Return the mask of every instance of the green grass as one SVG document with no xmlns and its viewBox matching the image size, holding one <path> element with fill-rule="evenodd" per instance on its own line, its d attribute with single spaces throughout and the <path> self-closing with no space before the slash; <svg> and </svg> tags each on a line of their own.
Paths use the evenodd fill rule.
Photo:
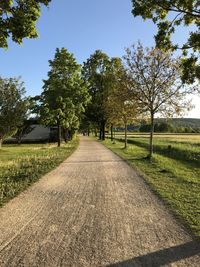
<svg viewBox="0 0 200 267">
<path fill-rule="evenodd" d="M 54 168 L 58 165 L 65 159 L 75 150 L 78 145 L 78 139 L 75 139 L 70 142 L 66 144 L 59 148 L 53 144 L 42 144 L 16 145 L 4 145 L 0 150 L 0 206 L 1 206 L 10 199 L 26 189 L 30 185 L 39 179 L 40 177 Z"/>
<path fill-rule="evenodd" d="M 176 140 L 160 136 L 159 138 L 155 138 L 155 145 L 157 149 L 151 161 L 146 158 L 148 151 L 147 138 L 137 136 L 137 138 L 129 138 L 129 144 L 126 150 L 123 147 L 122 139 L 114 144 L 109 140 L 104 141 L 104 145 L 111 149 L 117 154 L 128 161 L 144 178 L 150 186 L 165 202 L 175 213 L 192 231 L 196 237 L 200 238 L 200 137 L 198 142 L 193 142 L 192 137 L 190 143 L 187 137 L 187 142 L 181 142 L 177 136 Z M 168 151 L 168 145 L 172 145 L 172 149 Z"/>
<path fill-rule="evenodd" d="M 187 139 L 182 139 L 178 136 L 175 138 L 176 137 L 162 136 L 159 135 L 154 137 L 154 152 L 158 154 L 165 155 L 168 157 L 175 159 L 192 163 L 200 164 L 200 134 L 199 136 L 195 136 L 196 138 L 194 142 L 193 140 L 193 136 L 187 136 Z M 130 136 L 132 137 L 128 137 L 128 143 L 143 147 L 147 149 L 148 149 L 149 145 L 149 137 L 147 136 L 141 136 L 143 137 L 135 136 Z M 121 137 L 117 137 L 117 140 L 121 140 L 123 143 L 124 139 L 121 135 Z M 195 141 L 197 141 L 198 139 L 199 143 Z"/>
</svg>

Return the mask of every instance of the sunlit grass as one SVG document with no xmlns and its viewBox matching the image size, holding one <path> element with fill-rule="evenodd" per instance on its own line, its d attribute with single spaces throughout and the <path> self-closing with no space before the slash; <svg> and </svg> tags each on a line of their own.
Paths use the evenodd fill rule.
<svg viewBox="0 0 200 267">
<path fill-rule="evenodd" d="M 178 155 L 176 160 L 176 152 L 171 157 L 170 153 L 162 153 L 161 149 L 159 153 L 155 153 L 151 161 L 146 158 L 148 146 L 146 146 L 148 140 L 145 141 L 143 138 L 139 138 L 138 143 L 130 144 L 126 150 L 122 147 L 124 147 L 123 143 L 118 141 L 114 144 L 109 140 L 104 141 L 104 144 L 120 156 L 128 161 L 144 178 L 155 192 L 164 199 L 164 200 L 178 216 L 182 221 L 186 223 L 197 237 L 200 237 L 200 157 L 194 159 L 192 155 L 200 155 L 200 146 L 196 143 L 191 142 L 187 144 L 178 143 L 174 144 L 174 151 L 182 153 L 184 155 Z M 156 140 L 156 145 L 161 146 L 165 145 L 167 147 L 172 140 L 164 139 Z"/>
<path fill-rule="evenodd" d="M 178 134 L 172 133 L 154 133 L 154 139 L 159 140 L 167 139 L 172 142 L 172 141 L 179 142 L 200 143 L 200 134 L 198 133 L 195 134 L 191 133 L 192 134 L 184 133 L 181 134 L 177 133 Z M 134 132 L 128 132 L 128 137 L 143 137 L 147 139 L 149 138 L 149 133 L 142 133 L 138 132 L 132 133 Z M 116 137 L 120 137 L 124 138 L 124 132 L 117 132 L 115 133 Z"/>
<path fill-rule="evenodd" d="M 67 144 L 66 144 L 59 148 L 53 144 L 44 144 L 16 145 L 7 145 L 3 146 L 0 150 L 0 206 L 4 203 L 18 194 L 24 190 L 30 185 L 39 179 L 43 175 L 58 165 L 65 159 L 74 151 L 78 144 L 78 140 L 75 139 Z"/>
</svg>

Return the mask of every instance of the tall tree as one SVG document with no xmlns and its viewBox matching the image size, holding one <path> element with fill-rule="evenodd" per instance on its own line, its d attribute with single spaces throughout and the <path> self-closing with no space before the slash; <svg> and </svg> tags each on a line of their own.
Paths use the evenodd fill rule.
<svg viewBox="0 0 200 267">
<path fill-rule="evenodd" d="M 0 78 L 0 133 L 0 147 L 1 145 L 3 140 L 8 137 L 12 135 L 16 132 L 18 128 L 23 122 L 26 115 L 26 113 L 28 109 L 28 99 L 24 96 L 25 92 L 24 84 L 20 80 L 16 78 L 12 78 L 6 79 Z"/>
<path fill-rule="evenodd" d="M 108 121 L 111 125 L 111 139 L 113 139 L 112 134 L 112 129 L 114 125 L 123 125 L 124 129 L 124 148 L 127 148 L 127 127 L 129 123 L 134 123 L 132 122 L 139 118 L 138 117 L 140 114 L 139 110 L 137 106 L 137 102 L 132 99 L 130 99 L 130 96 L 126 87 L 121 88 L 121 91 L 120 88 L 119 86 L 117 89 L 113 91 L 110 95 L 107 103 Z"/>
<path fill-rule="evenodd" d="M 138 43 L 138 46 L 127 49 L 126 54 L 124 57 L 127 65 L 127 74 L 130 80 L 130 96 L 135 98 L 143 112 L 150 116 L 151 126 L 150 138 L 149 153 L 149 157 L 152 158 L 153 148 L 154 121 L 155 115 L 163 115 L 167 117 L 179 115 L 185 110 L 190 108 L 190 102 L 186 100 L 186 95 L 190 93 L 193 88 L 184 85 L 181 81 L 179 67 L 180 65 L 179 60 L 173 58 L 171 53 L 165 53 L 158 49 L 144 49 L 142 45 Z"/>
<path fill-rule="evenodd" d="M 48 79 L 44 81 L 43 91 L 40 99 L 41 105 L 40 109 L 40 113 L 42 121 L 45 125 L 57 125 L 58 133 L 58 146 L 60 146 L 61 140 L 61 127 L 66 129 L 77 128 L 79 124 L 80 117 L 83 111 L 85 106 L 89 100 L 89 95 L 86 87 L 81 77 L 81 67 L 76 61 L 73 54 L 69 53 L 65 48 L 59 49 L 57 47 L 54 59 L 49 61 L 49 64 L 51 68 L 48 74 Z"/>
<path fill-rule="evenodd" d="M 187 82 L 193 83 L 196 78 L 200 79 L 200 68 L 198 60 L 200 48 L 200 5 L 199 0 L 152 0 L 146 1 L 136 0 L 132 0 L 133 8 L 132 12 L 134 16 L 142 16 L 143 19 L 151 19 L 158 27 L 158 32 L 155 38 L 157 47 L 165 50 L 166 51 L 170 49 L 174 50 L 179 49 L 183 50 L 182 68 L 183 66 L 182 81 Z M 176 26 L 185 26 L 190 27 L 191 30 L 187 39 L 186 43 L 182 44 L 177 44 L 172 42 L 171 38 L 176 29 Z M 187 51 L 192 52 L 187 58 Z"/>
<path fill-rule="evenodd" d="M 40 15 L 41 4 L 48 5 L 51 0 L 4 0 L 0 2 L 0 47 L 4 47 L 4 48 L 8 46 L 8 37 L 11 36 L 13 41 L 20 44 L 23 38 L 35 38 L 38 36 L 37 31 L 35 25 Z"/>
<path fill-rule="evenodd" d="M 108 122 L 111 126 L 111 139 L 113 139 L 113 126 L 119 125 L 123 125 L 125 130 L 124 147 L 127 148 L 127 129 L 128 123 L 132 123 L 139 115 L 139 111 L 137 103 L 134 99 L 130 97 L 129 90 L 129 82 L 121 59 L 117 58 L 111 58 L 110 79 L 110 88 L 109 88 L 107 101 L 105 103 L 105 109 L 107 114 Z"/>
<path fill-rule="evenodd" d="M 109 86 L 108 77 L 108 73 L 110 66 L 110 59 L 106 54 L 99 50 L 92 54 L 88 60 L 84 63 L 83 68 L 82 74 L 85 81 L 88 84 L 89 92 L 92 98 L 91 102 L 88 107 L 87 114 L 89 120 L 93 122 L 93 124 L 97 124 L 100 130 L 100 139 L 105 139 L 105 127 L 107 118 L 104 106 L 104 103 L 107 98 Z"/>
</svg>

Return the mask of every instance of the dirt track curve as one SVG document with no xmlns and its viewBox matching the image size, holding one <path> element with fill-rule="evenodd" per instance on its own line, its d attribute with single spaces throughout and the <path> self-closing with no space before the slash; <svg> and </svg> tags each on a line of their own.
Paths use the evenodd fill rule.
<svg viewBox="0 0 200 267">
<path fill-rule="evenodd" d="M 80 145 L 76 152 L 57 168 L 45 176 L 38 182 L 0 209 L 0 266 L 33 267 L 39 266 L 52 267 L 62 266 L 87 267 L 115 267 L 150 266 L 154 267 L 161 266 L 200 266 L 200 250 L 199 243 L 195 242 L 179 223 L 175 220 L 158 199 L 153 195 L 140 177 L 123 161 L 102 145 L 85 137 L 81 137 Z"/>
</svg>

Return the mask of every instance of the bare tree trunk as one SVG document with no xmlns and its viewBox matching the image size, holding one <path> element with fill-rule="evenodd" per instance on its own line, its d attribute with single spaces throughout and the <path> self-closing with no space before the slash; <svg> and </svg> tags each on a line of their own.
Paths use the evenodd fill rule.
<svg viewBox="0 0 200 267">
<path fill-rule="evenodd" d="M 114 130 L 113 133 L 113 144 L 115 144 L 115 136 L 116 138 L 115 134 L 116 130 L 114 126 L 113 129 Z"/>
<path fill-rule="evenodd" d="M 20 136 L 17 136 L 16 140 L 17 138 L 17 144 L 20 145 L 21 144 L 22 136 L 23 135 L 18 135 Z"/>
<path fill-rule="evenodd" d="M 111 124 L 111 141 L 113 141 L 113 124 Z"/>
<path fill-rule="evenodd" d="M 61 143 L 61 126 L 59 120 L 57 123 L 57 139 L 58 147 L 60 147 Z"/>
<path fill-rule="evenodd" d="M 99 136 L 99 140 L 103 139 L 102 138 L 102 128 L 100 126 Z"/>
<path fill-rule="evenodd" d="M 3 141 L 3 139 L 0 139 L 0 149 L 1 149 Z"/>
<path fill-rule="evenodd" d="M 100 125 L 100 132 L 99 139 L 101 140 L 105 140 L 105 121 L 102 121 Z"/>
<path fill-rule="evenodd" d="M 151 125 L 150 138 L 149 153 L 149 157 L 151 160 L 153 153 L 153 141 L 154 127 L 154 114 L 155 113 L 151 112 Z"/>
<path fill-rule="evenodd" d="M 64 127 L 63 132 L 63 136 L 65 143 L 68 143 L 68 129 L 65 129 Z"/>
<path fill-rule="evenodd" d="M 125 120 L 125 142 L 124 147 L 126 150 L 127 146 L 127 122 Z"/>
<path fill-rule="evenodd" d="M 105 140 L 105 122 L 103 120 L 102 125 L 102 140 Z"/>
</svg>

